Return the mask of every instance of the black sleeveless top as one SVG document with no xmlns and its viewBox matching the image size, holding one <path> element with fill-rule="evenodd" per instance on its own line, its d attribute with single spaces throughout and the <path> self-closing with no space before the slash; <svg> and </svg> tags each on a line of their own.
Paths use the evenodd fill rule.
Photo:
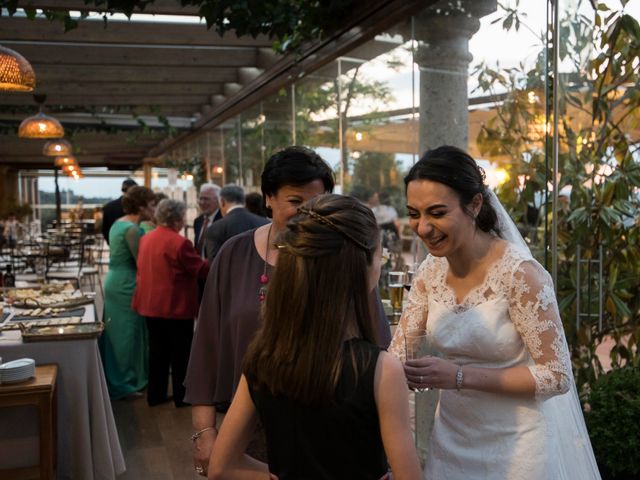
<svg viewBox="0 0 640 480">
<path fill-rule="evenodd" d="M 269 470 L 281 480 L 329 479 L 376 480 L 386 474 L 388 467 L 383 447 L 373 389 L 375 369 L 380 348 L 362 339 L 351 339 L 343 344 L 343 362 L 342 371 L 335 393 L 335 402 L 325 407 L 301 406 L 284 397 L 272 395 L 264 389 L 254 389 L 249 383 L 249 390 L 266 433 Z M 354 371 L 351 350 L 359 368 L 357 378 Z"/>
</svg>

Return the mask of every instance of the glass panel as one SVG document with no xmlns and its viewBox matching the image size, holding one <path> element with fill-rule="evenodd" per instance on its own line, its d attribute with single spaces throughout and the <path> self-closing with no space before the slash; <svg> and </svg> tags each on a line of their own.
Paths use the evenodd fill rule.
<svg viewBox="0 0 640 480">
<path fill-rule="evenodd" d="M 338 184 L 335 190 L 338 194 L 343 191 L 340 182 L 340 142 L 338 120 L 336 114 L 338 61 L 333 61 L 318 71 L 306 76 L 295 84 L 295 124 L 296 142 L 314 149 L 334 170 Z"/>
<path fill-rule="evenodd" d="M 559 200 L 557 209 L 558 251 L 558 296 L 569 339 L 579 357 L 578 384 L 593 380 L 602 370 L 631 363 L 636 355 L 630 334 L 637 325 L 637 309 L 640 304 L 640 251 L 639 247 L 640 171 L 638 148 L 640 112 L 638 90 L 640 60 L 637 48 L 628 48 L 638 42 L 639 5 L 631 1 L 624 10 L 612 2 L 609 10 L 604 4 L 595 12 L 589 2 L 560 3 L 559 29 L 558 126 Z"/>
<path fill-rule="evenodd" d="M 527 1 L 517 5 L 498 5 L 497 11 L 482 18 L 480 30 L 472 37 L 469 47 L 474 59 L 469 80 L 469 150 L 484 168 L 488 183 L 496 192 L 538 260 L 550 268 L 547 250 L 549 232 L 548 185 L 552 176 L 549 161 L 550 134 L 546 92 L 549 67 L 546 63 L 546 23 L 545 10 L 540 8 L 539 2 Z M 499 50 L 494 47 L 498 44 L 502 46 Z"/>
<path fill-rule="evenodd" d="M 290 86 L 279 90 L 278 92 L 266 98 L 261 104 L 263 122 L 260 133 L 262 137 L 262 165 L 275 152 L 287 146 L 294 144 L 299 140 L 294 140 L 293 115 L 293 108 L 294 110 L 292 87 Z"/>
</svg>

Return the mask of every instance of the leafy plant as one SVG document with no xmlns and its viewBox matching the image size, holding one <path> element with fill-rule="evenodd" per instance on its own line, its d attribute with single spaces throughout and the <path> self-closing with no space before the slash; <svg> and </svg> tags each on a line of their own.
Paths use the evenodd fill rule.
<svg viewBox="0 0 640 480">
<path fill-rule="evenodd" d="M 587 400 L 585 416 L 593 449 L 598 460 L 599 469 L 605 480 L 623 480 L 640 477 L 640 457 L 637 453 L 640 449 L 640 431 L 637 427 L 640 423 L 640 371 L 636 368 L 622 368 L 601 376 L 591 385 L 591 392 Z"/>
<path fill-rule="evenodd" d="M 505 91 L 503 102 L 496 107 L 496 116 L 484 125 L 477 139 L 478 147 L 485 156 L 505 158 L 509 179 L 499 190 L 499 196 L 520 224 L 538 258 L 548 266 L 551 222 L 551 194 L 546 187 L 552 180 L 551 157 L 551 129 L 555 113 L 559 123 L 558 234 L 558 297 L 561 314 L 572 350 L 578 385 L 583 388 L 594 381 L 603 370 L 595 351 L 603 338 L 614 338 L 615 344 L 610 353 L 613 368 L 638 364 L 638 327 L 640 323 L 640 228 L 637 213 L 640 209 L 640 165 L 637 158 L 638 147 L 627 133 L 636 128 L 640 119 L 640 28 L 637 21 L 623 11 L 612 11 L 599 3 L 591 16 L 570 14 L 560 19 L 560 60 L 572 66 L 572 72 L 561 76 L 558 94 L 559 105 L 557 113 L 539 99 L 551 99 L 547 58 L 542 47 L 535 67 L 528 70 L 522 65 L 514 69 L 478 65 L 479 89 L 497 97 Z M 521 27 L 525 19 L 514 10 L 506 9 L 504 27 L 508 29 Z M 541 34 L 541 45 L 547 45 L 547 37 Z M 598 316 L 602 301 L 602 318 Z"/>
</svg>

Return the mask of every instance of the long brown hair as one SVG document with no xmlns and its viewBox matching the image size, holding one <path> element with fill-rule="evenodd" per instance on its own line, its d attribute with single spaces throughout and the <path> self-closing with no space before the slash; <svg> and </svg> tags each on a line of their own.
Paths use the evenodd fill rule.
<svg viewBox="0 0 640 480">
<path fill-rule="evenodd" d="M 287 228 L 276 241 L 278 258 L 274 274 L 268 285 L 268 291 L 262 313 L 262 326 L 247 350 L 244 371 L 251 384 L 259 388 L 266 388 L 274 395 L 283 395 L 294 401 L 307 405 L 328 403 L 332 400 L 342 365 L 342 346 L 349 329 L 353 329 L 364 339 L 376 344 L 376 333 L 369 306 L 368 273 L 379 242 L 377 225 L 372 211 L 354 198 L 331 194 L 325 194 L 314 198 L 298 209 L 298 213 L 288 223 Z"/>
</svg>

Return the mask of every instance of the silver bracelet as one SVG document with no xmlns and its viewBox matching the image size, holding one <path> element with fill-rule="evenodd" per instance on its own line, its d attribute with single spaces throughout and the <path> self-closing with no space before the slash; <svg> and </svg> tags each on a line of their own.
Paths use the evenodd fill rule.
<svg viewBox="0 0 640 480">
<path fill-rule="evenodd" d="M 461 389 L 463 384 L 464 374 L 463 376 L 462 366 L 458 366 L 457 372 L 456 375 L 456 388 L 459 392 Z"/>
<path fill-rule="evenodd" d="M 191 435 L 190 439 L 194 442 L 205 432 L 209 430 L 215 430 L 217 431 L 216 427 L 212 426 L 208 427 L 206 427 Z"/>
</svg>

